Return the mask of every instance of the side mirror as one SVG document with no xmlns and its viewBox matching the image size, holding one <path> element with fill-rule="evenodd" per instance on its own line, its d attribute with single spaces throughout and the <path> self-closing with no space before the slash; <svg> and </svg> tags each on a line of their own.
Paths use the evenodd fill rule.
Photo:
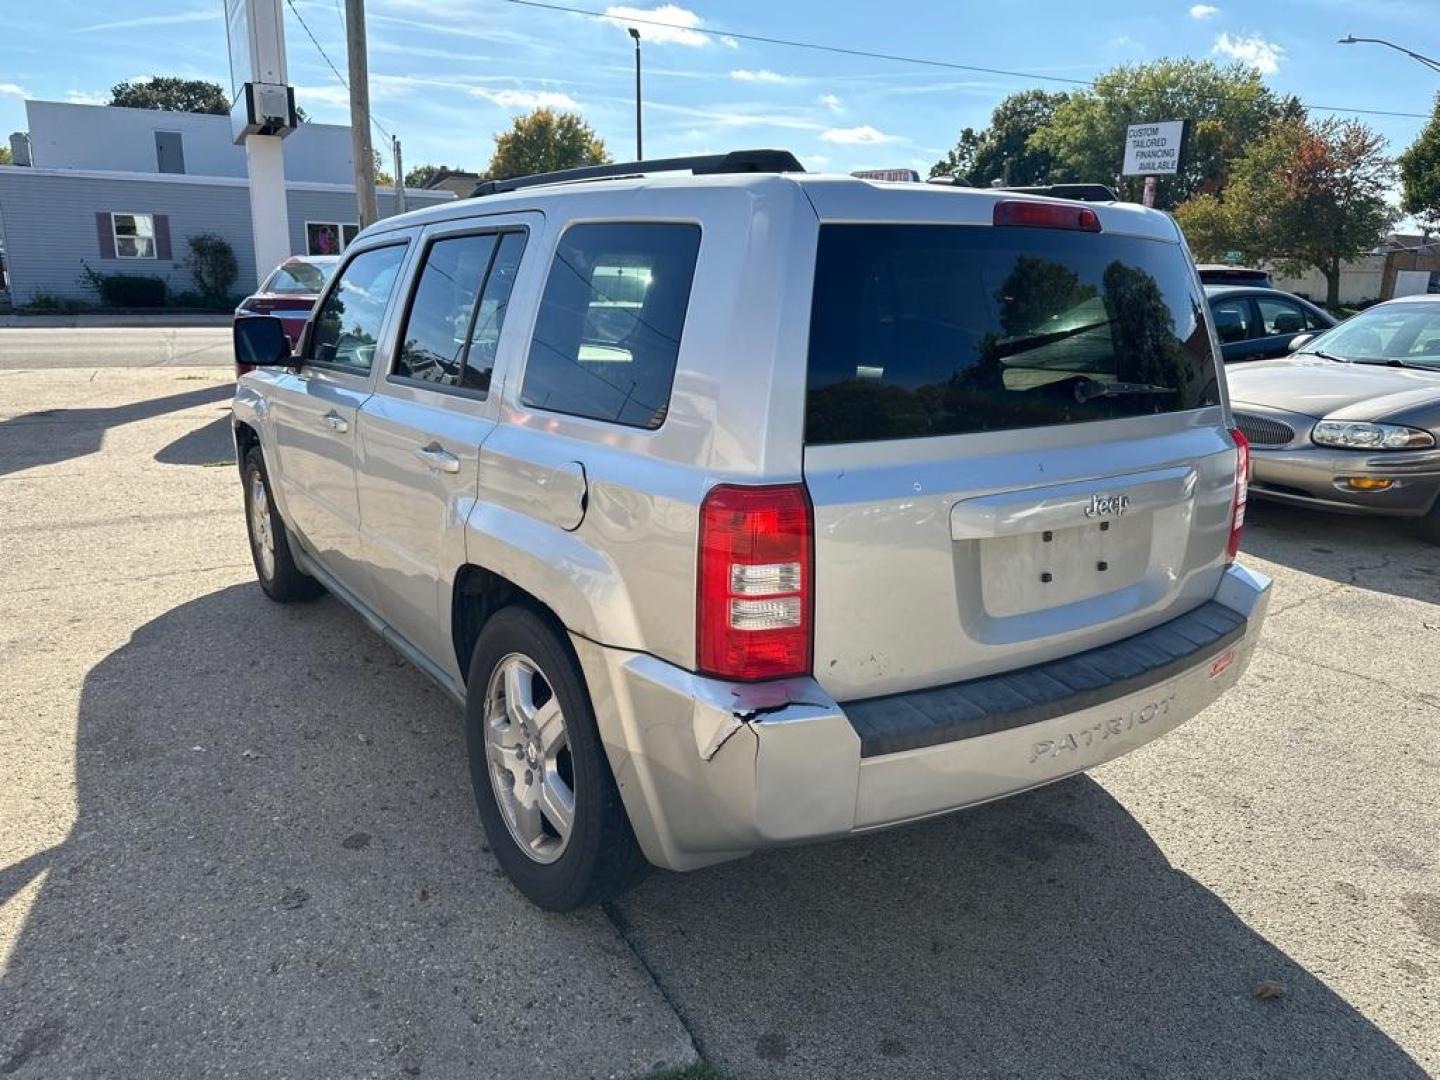
<svg viewBox="0 0 1440 1080">
<path fill-rule="evenodd" d="M 233 337 L 236 364 L 254 367 L 288 366 L 294 362 L 290 343 L 281 320 L 273 316 L 259 315 L 238 317 L 233 322 Z"/>
<path fill-rule="evenodd" d="M 1287 347 L 1287 352 L 1292 353 L 1298 351 L 1309 342 L 1313 340 L 1316 335 L 1312 333 L 1303 333 L 1296 336 L 1292 339 Z"/>
</svg>

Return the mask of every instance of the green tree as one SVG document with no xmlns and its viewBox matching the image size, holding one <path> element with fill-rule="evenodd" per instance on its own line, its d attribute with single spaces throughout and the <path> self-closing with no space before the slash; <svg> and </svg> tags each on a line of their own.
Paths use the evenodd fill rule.
<svg viewBox="0 0 1440 1080">
<path fill-rule="evenodd" d="M 1256 69 L 1242 64 L 1222 66 L 1210 61 L 1182 58 L 1118 67 L 1098 77 L 1092 88 L 1071 93 L 1026 145 L 1054 156 L 1051 181 L 1114 183 L 1122 164 L 1126 127 L 1132 123 L 1182 119 L 1190 121 L 1184 167 L 1177 177 L 1160 177 L 1156 205 L 1168 209 L 1200 192 L 1218 190 L 1226 181 L 1226 165 L 1251 142 L 1263 136 L 1273 122 L 1295 114 L 1299 103 L 1278 98 L 1266 87 Z M 1120 183 L 1124 196 L 1139 200 L 1141 178 L 1127 178 Z"/>
<path fill-rule="evenodd" d="M 510 130 L 496 136 L 496 148 L 487 173 L 492 179 L 504 179 L 567 168 L 608 163 L 610 159 L 600 138 L 577 114 L 538 108 L 530 114 L 515 119 Z"/>
<path fill-rule="evenodd" d="M 379 151 L 372 149 L 373 167 L 373 173 L 374 181 L 377 186 L 392 186 L 394 182 L 393 176 L 384 168 L 383 159 Z"/>
<path fill-rule="evenodd" d="M 118 83 L 112 89 L 111 106 L 179 112 L 204 113 L 222 115 L 229 114 L 230 104 L 227 94 L 219 84 L 207 81 L 158 76 L 147 80 L 134 80 Z"/>
<path fill-rule="evenodd" d="M 188 241 L 189 253 L 183 263 L 190 272 L 201 297 L 212 306 L 225 306 L 239 273 L 237 259 L 229 242 L 217 234 L 204 233 L 192 235 Z"/>
<path fill-rule="evenodd" d="M 1070 98 L 1067 93 L 1027 90 L 1007 96 L 993 111 L 989 127 L 979 132 L 967 127 L 962 132 L 954 149 L 932 167 L 929 175 L 957 175 L 976 186 L 989 186 L 994 179 L 1011 185 L 1043 184 L 1049 177 L 1053 162 L 1051 153 L 1034 145 L 1032 136 L 1049 122 L 1057 109 Z"/>
<path fill-rule="evenodd" d="M 1376 247 L 1397 216 L 1385 197 L 1392 173 L 1382 135 L 1356 121 L 1288 119 L 1275 123 L 1266 135 L 1230 164 L 1231 184 L 1222 192 L 1201 194 L 1180 207 L 1175 214 L 1196 257 L 1213 260 L 1229 249 L 1274 261 L 1283 271 L 1298 272 L 1311 265 L 1321 271 L 1327 279 L 1327 306 L 1338 307 L 1341 263 Z"/>
<path fill-rule="evenodd" d="M 1437 95 L 1432 117 L 1415 141 L 1397 160 L 1402 196 L 1400 208 L 1418 219 L 1427 233 L 1440 228 L 1440 95 Z"/>
<path fill-rule="evenodd" d="M 12 152 L 8 146 L 0 146 L 0 165 L 9 165 L 13 164 Z"/>
</svg>

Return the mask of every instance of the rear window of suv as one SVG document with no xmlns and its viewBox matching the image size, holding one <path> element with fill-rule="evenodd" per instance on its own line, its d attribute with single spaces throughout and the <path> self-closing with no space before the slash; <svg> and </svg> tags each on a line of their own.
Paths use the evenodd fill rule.
<svg viewBox="0 0 1440 1080">
<path fill-rule="evenodd" d="M 1203 310 L 1205 302 L 1179 245 L 1135 237 L 1018 227 L 895 225 L 825 225 L 820 232 L 809 347 L 806 434 L 808 443 L 841 443 L 1005 430 L 1186 410 L 1219 403 L 1217 375 Z"/>
</svg>

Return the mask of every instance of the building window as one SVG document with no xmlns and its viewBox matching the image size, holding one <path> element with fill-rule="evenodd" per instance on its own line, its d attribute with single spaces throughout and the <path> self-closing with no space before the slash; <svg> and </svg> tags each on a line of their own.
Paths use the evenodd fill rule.
<svg viewBox="0 0 1440 1080">
<path fill-rule="evenodd" d="M 354 239 L 360 230 L 358 224 L 350 223 L 318 222 L 307 222 L 305 227 L 307 255 L 339 255 Z"/>
<path fill-rule="evenodd" d="M 111 213 L 111 221 L 116 257 L 123 259 L 153 259 L 157 258 L 153 214 Z"/>
</svg>

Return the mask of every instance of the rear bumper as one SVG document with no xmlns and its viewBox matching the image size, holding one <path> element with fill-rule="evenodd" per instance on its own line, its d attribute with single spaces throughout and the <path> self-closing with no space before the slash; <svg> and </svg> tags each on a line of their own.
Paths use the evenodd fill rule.
<svg viewBox="0 0 1440 1080">
<path fill-rule="evenodd" d="M 852 704 L 850 714 L 808 677 L 765 684 L 736 684 L 700 677 L 644 654 L 615 650 L 572 636 L 594 700 L 601 735 L 639 842 L 652 863 L 684 871 L 748 854 L 758 848 L 863 832 L 964 808 L 1048 783 L 1110 760 L 1168 732 L 1206 707 L 1239 679 L 1250 659 L 1269 600 L 1270 580 L 1241 566 L 1228 568 L 1214 600 L 1231 618 L 1214 621 L 1220 636 L 1207 642 L 1191 633 L 1193 650 L 1156 667 L 1154 678 L 1115 678 L 1110 693 L 1098 685 L 1046 700 L 1022 679 L 1013 684 L 1033 699 L 1028 717 L 1002 707 L 946 730 L 941 739 L 909 735 L 910 749 L 891 750 L 897 743 L 874 740 L 875 727 L 886 727 L 876 702 Z M 907 714 L 942 690 L 883 698 L 897 715 Z M 990 680 L 974 680 L 942 691 L 975 691 Z M 1156 631 L 1185 632 L 1181 618 Z"/>
</svg>

